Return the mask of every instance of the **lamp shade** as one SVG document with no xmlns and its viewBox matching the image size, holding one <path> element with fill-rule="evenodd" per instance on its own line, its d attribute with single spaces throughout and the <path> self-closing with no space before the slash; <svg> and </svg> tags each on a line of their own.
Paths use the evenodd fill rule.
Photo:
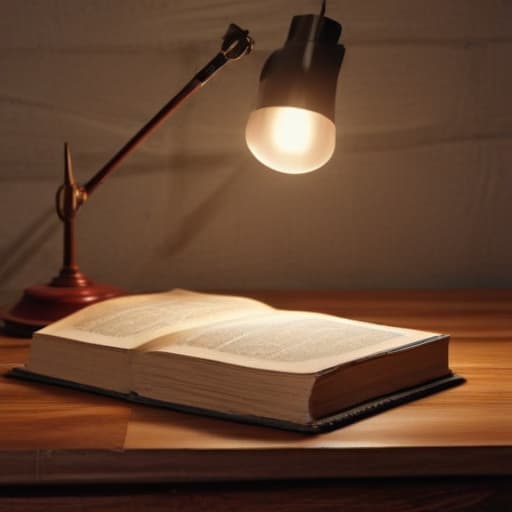
<svg viewBox="0 0 512 512">
<path fill-rule="evenodd" d="M 335 102 L 337 79 L 345 51 L 343 46 L 338 43 L 341 32 L 341 25 L 332 19 L 315 15 L 303 15 L 293 17 L 287 40 L 283 48 L 272 53 L 266 62 L 261 73 L 259 90 L 256 108 L 251 112 L 246 129 L 246 141 L 253 155 L 266 166 L 278 171 L 295 174 L 310 172 L 324 165 L 333 154 L 336 140 L 335 117 Z"/>
</svg>

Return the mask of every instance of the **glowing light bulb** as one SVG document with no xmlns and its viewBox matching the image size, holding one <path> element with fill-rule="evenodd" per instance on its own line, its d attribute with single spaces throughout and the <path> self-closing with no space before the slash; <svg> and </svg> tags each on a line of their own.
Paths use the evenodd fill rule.
<svg viewBox="0 0 512 512">
<path fill-rule="evenodd" d="M 334 123 L 327 117 L 314 111 L 293 107 L 281 106 L 277 107 L 263 107 L 252 112 L 249 118 L 246 129 L 246 142 L 253 155 L 262 163 L 270 168 L 284 173 L 297 174 L 311 172 L 323 166 L 331 157 L 335 148 L 336 132 Z"/>
<path fill-rule="evenodd" d="M 312 143 L 313 135 L 312 122 L 310 118 L 310 112 L 306 110 L 292 107 L 277 108 L 274 115 L 273 124 L 271 128 L 272 132 L 272 140 L 276 151 L 280 151 L 291 154 L 305 154 L 310 150 Z"/>
</svg>

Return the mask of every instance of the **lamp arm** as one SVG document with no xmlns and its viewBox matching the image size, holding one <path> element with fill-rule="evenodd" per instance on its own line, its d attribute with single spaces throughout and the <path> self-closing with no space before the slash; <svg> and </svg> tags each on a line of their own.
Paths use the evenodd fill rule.
<svg viewBox="0 0 512 512">
<path fill-rule="evenodd" d="M 230 60 L 237 60 L 251 51 L 253 44 L 252 38 L 248 35 L 248 31 L 243 29 L 231 23 L 224 37 L 221 51 L 207 64 L 165 105 L 137 132 L 133 136 L 81 189 L 80 203 L 83 203 L 98 186 L 138 144 L 142 141 L 162 122 L 185 100 L 203 85 Z"/>
<path fill-rule="evenodd" d="M 247 30 L 242 29 L 234 24 L 230 24 L 224 37 L 220 52 L 209 62 L 165 105 L 139 130 L 135 133 L 121 149 L 83 186 L 77 183 L 73 174 L 70 151 L 67 142 L 65 146 L 65 159 L 64 182 L 57 190 L 56 199 L 56 213 L 64 225 L 63 254 L 63 263 L 59 275 L 53 279 L 50 286 L 65 287 L 74 287 L 87 286 L 89 282 L 80 271 L 76 261 L 75 236 L 75 217 L 77 212 L 90 195 L 102 182 L 123 160 L 143 140 L 185 100 L 208 81 L 211 77 L 229 61 L 239 59 L 251 51 L 254 43 Z"/>
</svg>

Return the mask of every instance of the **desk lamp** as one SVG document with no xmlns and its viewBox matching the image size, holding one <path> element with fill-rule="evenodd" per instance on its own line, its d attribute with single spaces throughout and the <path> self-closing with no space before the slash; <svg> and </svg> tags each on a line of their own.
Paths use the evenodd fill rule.
<svg viewBox="0 0 512 512">
<path fill-rule="evenodd" d="M 328 161 L 334 150 L 335 141 L 334 108 L 337 77 L 344 53 L 344 46 L 336 44 L 342 29 L 338 23 L 324 16 L 325 0 L 320 15 L 303 15 L 293 17 L 287 40 L 283 48 L 273 53 L 266 62 L 261 74 L 257 107 L 250 115 L 246 130 L 246 141 L 252 153 L 265 165 L 275 170 L 288 173 L 304 173 L 317 169 Z M 75 233 L 75 216 L 79 209 L 102 182 L 140 142 L 185 100 L 202 86 L 229 61 L 240 59 L 251 51 L 254 42 L 247 31 L 231 23 L 225 35 L 220 52 L 204 67 L 111 158 L 84 186 L 77 184 L 74 178 L 69 144 L 64 144 L 64 182 L 56 192 L 56 211 L 64 227 L 63 262 L 59 274 L 47 284 L 32 286 L 26 289 L 20 301 L 9 310 L 0 313 L 7 332 L 16 336 L 30 337 L 32 332 L 85 306 L 126 293 L 115 287 L 90 281 L 80 270 L 76 260 Z"/>
</svg>

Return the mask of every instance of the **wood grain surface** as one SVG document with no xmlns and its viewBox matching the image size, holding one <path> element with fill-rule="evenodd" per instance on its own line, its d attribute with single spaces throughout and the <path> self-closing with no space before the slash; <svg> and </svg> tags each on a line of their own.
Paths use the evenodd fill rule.
<svg viewBox="0 0 512 512">
<path fill-rule="evenodd" d="M 114 399 L 47 385 L 41 385 L 2 377 L 0 384 L 0 483 L 180 482 L 353 477 L 399 477 L 453 475 L 509 475 L 512 470 L 512 290 L 492 291 L 290 292 L 262 292 L 249 294 L 279 307 L 321 311 L 364 320 L 452 333 L 450 360 L 452 369 L 468 378 L 464 385 L 389 411 L 328 434 L 309 436 L 125 403 Z M 30 342 L 1 337 L 0 362 L 3 374 L 27 359 Z"/>
</svg>

